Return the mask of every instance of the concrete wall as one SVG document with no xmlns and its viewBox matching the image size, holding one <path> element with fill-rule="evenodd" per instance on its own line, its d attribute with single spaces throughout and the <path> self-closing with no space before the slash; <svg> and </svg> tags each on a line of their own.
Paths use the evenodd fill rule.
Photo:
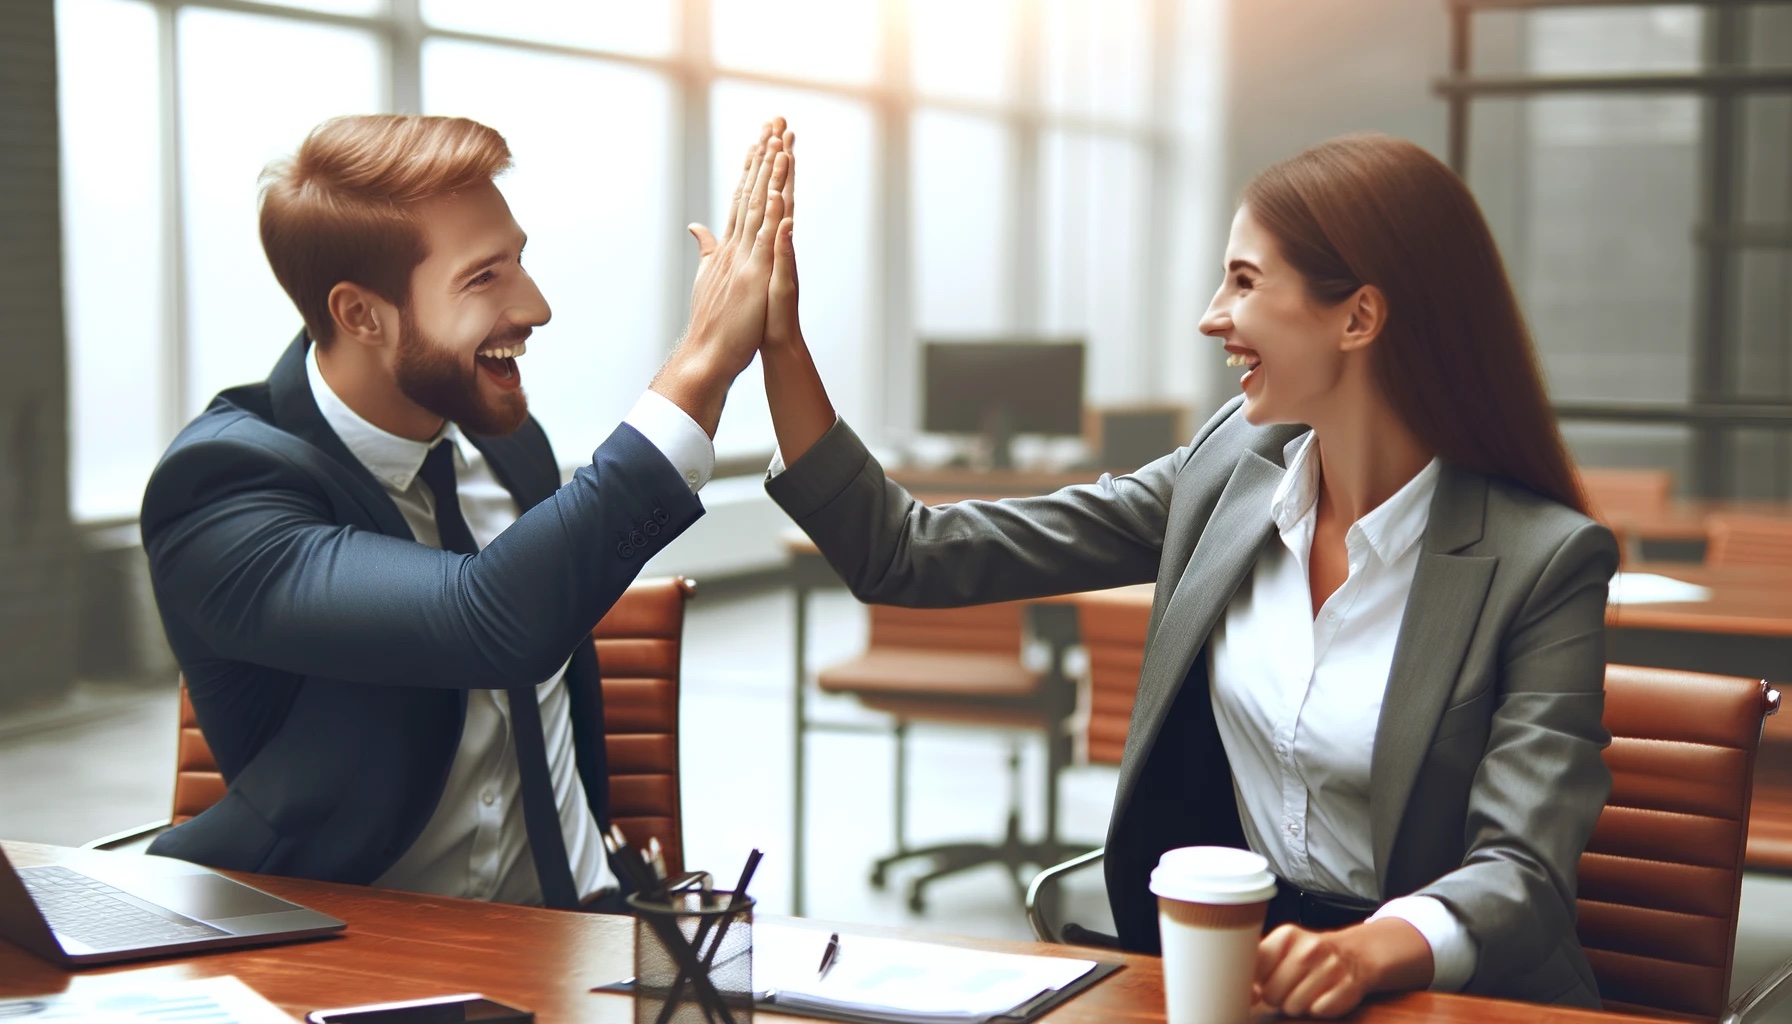
<svg viewBox="0 0 1792 1024">
<path fill-rule="evenodd" d="M 1534 332 L 1552 391 L 1561 400 L 1689 401 L 1694 354 L 1697 262 L 1693 233 L 1700 214 L 1702 107 L 1689 95 L 1478 100 L 1471 105 L 1468 181 L 1486 213 Z M 1431 95 L 1431 80 L 1447 71 L 1448 23 L 1443 0 L 1231 0 L 1226 45 L 1225 191 L 1216 199 L 1229 220 L 1238 191 L 1261 168 L 1333 135 L 1370 129 L 1403 136 L 1443 156 L 1448 122 L 1445 103 Z M 1703 14 L 1689 8 L 1483 13 L 1474 18 L 1474 68 L 1482 73 L 1688 70 L 1702 61 Z M 1737 397 L 1792 398 L 1792 262 L 1784 248 L 1743 254 L 1730 300 L 1737 317 L 1730 344 L 1731 389 Z M 1792 98 L 1762 97 L 1745 101 L 1741 129 L 1746 138 L 1736 187 L 1748 223 L 1786 225 L 1792 218 Z M 1668 466 L 1683 482 L 1691 478 L 1689 434 L 1682 428 L 1572 423 L 1563 430 L 1582 462 L 1600 465 Z M 1792 436 L 1760 431 L 1731 434 L 1724 485 L 1729 493 L 1751 496 L 1792 494 Z M 1753 9 L 1746 35 L 1756 65 L 1784 67 L 1792 56 L 1792 10 Z M 1233 393 L 1232 379 L 1222 374 L 1209 391 L 1212 401 Z"/>
<path fill-rule="evenodd" d="M 67 430 L 59 207 L 56 69 L 51 0 L 5 0 L 0 5 L 0 190 L 0 361 L 7 369 L 0 377 L 0 707 L 13 706 L 63 690 L 72 679 L 74 655 L 70 534 L 67 506 Z"/>
</svg>

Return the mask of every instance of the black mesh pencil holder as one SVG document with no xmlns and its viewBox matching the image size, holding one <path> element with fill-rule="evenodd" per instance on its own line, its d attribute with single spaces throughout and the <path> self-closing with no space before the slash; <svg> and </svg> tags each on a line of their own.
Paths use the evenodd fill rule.
<svg viewBox="0 0 1792 1024">
<path fill-rule="evenodd" d="M 753 1018 L 753 900 L 745 897 L 730 908 L 731 892 L 674 892 L 661 901 L 643 893 L 627 898 L 635 913 L 635 1021 L 639 1024 L 740 1024 Z"/>
</svg>

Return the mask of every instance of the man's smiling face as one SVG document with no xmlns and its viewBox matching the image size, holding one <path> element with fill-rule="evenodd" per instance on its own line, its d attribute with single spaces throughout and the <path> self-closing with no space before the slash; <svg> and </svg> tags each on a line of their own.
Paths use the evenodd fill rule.
<svg viewBox="0 0 1792 1024">
<path fill-rule="evenodd" d="M 428 256 L 412 271 L 410 300 L 401 314 L 401 334 L 393 367 L 397 385 L 411 401 L 475 434 L 503 436 L 519 428 L 529 412 L 518 363 L 533 328 L 548 323 L 552 311 L 520 261 L 526 238 L 496 185 L 487 183 L 423 201 L 416 212 Z"/>
</svg>

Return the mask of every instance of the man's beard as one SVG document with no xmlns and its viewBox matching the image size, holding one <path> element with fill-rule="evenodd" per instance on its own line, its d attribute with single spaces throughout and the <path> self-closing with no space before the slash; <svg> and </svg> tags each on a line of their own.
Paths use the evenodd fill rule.
<svg viewBox="0 0 1792 1024">
<path fill-rule="evenodd" d="M 482 394 L 477 363 L 463 364 L 451 348 L 437 344 L 423 334 L 411 309 L 405 309 L 400 318 L 400 336 L 395 365 L 396 382 L 401 391 L 420 407 L 457 424 L 464 432 L 484 436 L 504 436 L 516 431 L 528 417 L 527 398 L 521 388 L 501 394 L 495 401 Z"/>
</svg>

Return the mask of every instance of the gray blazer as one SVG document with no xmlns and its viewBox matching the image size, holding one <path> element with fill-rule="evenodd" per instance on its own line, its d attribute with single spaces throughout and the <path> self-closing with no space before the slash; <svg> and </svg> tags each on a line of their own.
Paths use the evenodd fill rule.
<svg viewBox="0 0 1792 1024">
<path fill-rule="evenodd" d="M 1576 866 L 1611 787 L 1600 753 L 1610 738 L 1603 726 L 1604 608 L 1618 553 L 1611 532 L 1582 515 L 1508 482 L 1444 465 L 1393 659 L 1371 761 L 1371 835 L 1381 898 L 1427 894 L 1451 907 L 1477 941 L 1480 957 L 1466 991 L 1507 998 L 1598 1007 L 1597 985 L 1575 934 Z M 1210 633 L 1274 533 L 1269 504 L 1283 472 L 1282 448 L 1305 427 L 1254 427 L 1239 414 L 1237 398 L 1217 413 L 1187 446 L 1133 473 L 1039 497 L 925 507 L 894 483 L 843 422 L 766 488 L 811 538 L 860 600 L 919 608 L 957 606 L 1157 582 L 1146 651 L 1107 840 L 1106 885 L 1123 946 L 1157 952 L 1156 903 L 1147 888 L 1149 871 L 1165 849 L 1194 844 L 1245 845 L 1225 754 L 1214 722 L 1204 651 Z"/>
</svg>

